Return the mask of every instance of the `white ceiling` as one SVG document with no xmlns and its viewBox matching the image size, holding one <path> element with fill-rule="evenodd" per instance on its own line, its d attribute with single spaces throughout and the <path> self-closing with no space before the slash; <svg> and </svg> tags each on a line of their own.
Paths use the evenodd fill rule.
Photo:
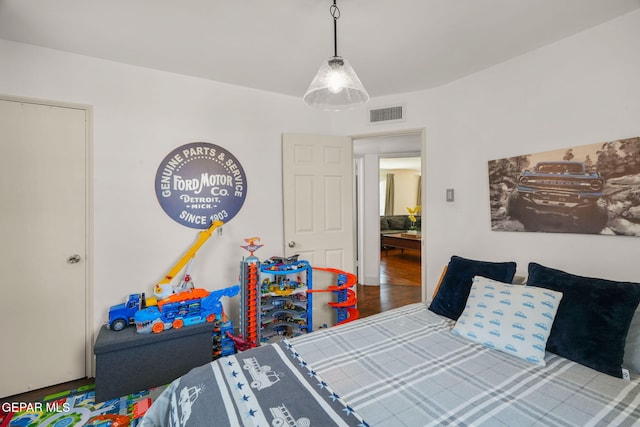
<svg viewBox="0 0 640 427">
<path fill-rule="evenodd" d="M 205 78 L 295 96 L 302 96 L 321 62 L 333 55 L 333 23 L 329 10 L 331 0 L 0 0 L 0 38 L 146 67 Z M 349 60 L 372 97 L 431 88 L 473 73 L 612 19 L 640 7 L 639 0 L 337 0 L 342 15 L 338 22 L 338 54 Z"/>
</svg>

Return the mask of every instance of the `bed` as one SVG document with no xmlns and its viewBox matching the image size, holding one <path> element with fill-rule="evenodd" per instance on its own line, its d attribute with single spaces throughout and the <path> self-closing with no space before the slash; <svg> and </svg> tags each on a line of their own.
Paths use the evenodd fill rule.
<svg viewBox="0 0 640 427">
<path fill-rule="evenodd" d="M 290 426 L 369 426 L 512 425 L 581 426 L 640 425 L 640 378 L 630 346 L 638 343 L 630 335 L 638 333 L 640 283 L 601 283 L 602 279 L 584 278 L 533 263 L 529 265 L 528 285 L 510 285 L 515 270 L 511 264 L 496 273 L 497 264 L 452 257 L 448 270 L 433 301 L 413 304 L 348 323 L 235 354 L 195 369 L 170 384 L 146 414 L 142 425 Z M 570 304 L 573 290 L 584 299 L 586 281 L 591 288 L 594 284 L 620 288 L 624 314 L 617 309 L 597 307 L 594 319 L 577 312 Z M 577 338 L 583 340 L 583 333 L 593 333 L 591 321 L 603 322 L 599 315 L 606 311 L 608 320 L 623 323 L 622 354 L 618 354 L 617 324 L 607 329 L 608 336 L 592 338 L 597 346 L 607 343 L 606 349 L 592 361 L 594 349 L 586 342 L 576 347 L 575 337 L 565 336 L 563 315 L 577 316 L 583 327 L 578 327 Z M 540 357 L 507 349 L 527 340 L 527 327 L 542 328 L 544 319 L 550 327 Z M 494 325 L 489 319 L 491 312 L 499 312 L 507 331 L 517 326 L 517 331 L 496 338 Z M 553 297 L 557 303 L 551 320 L 546 317 L 535 318 L 527 308 L 533 304 L 549 315 L 548 300 Z M 482 338 L 477 330 L 482 320 L 494 339 Z M 561 334 L 559 341 L 568 345 L 570 353 L 557 343 L 553 332 L 557 326 Z M 562 292 L 553 289 L 557 282 L 577 289 Z M 516 321 L 507 320 L 509 313 L 506 301 L 510 302 Z M 485 318 L 477 317 L 478 310 L 484 310 Z M 550 352 L 550 347 L 563 356 Z"/>
</svg>

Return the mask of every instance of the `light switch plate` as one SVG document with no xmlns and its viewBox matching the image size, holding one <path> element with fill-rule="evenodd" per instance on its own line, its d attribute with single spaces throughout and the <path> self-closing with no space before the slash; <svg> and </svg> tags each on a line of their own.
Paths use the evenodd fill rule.
<svg viewBox="0 0 640 427">
<path fill-rule="evenodd" d="M 446 189 L 446 201 L 449 202 L 453 202 L 454 200 L 454 189 Z"/>
</svg>

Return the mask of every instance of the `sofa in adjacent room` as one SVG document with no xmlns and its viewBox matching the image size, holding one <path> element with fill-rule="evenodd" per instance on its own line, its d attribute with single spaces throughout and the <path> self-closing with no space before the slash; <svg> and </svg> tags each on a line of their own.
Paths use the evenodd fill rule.
<svg viewBox="0 0 640 427">
<path fill-rule="evenodd" d="M 408 215 L 384 215 L 380 217 L 380 234 L 390 234 L 406 232 L 411 228 L 411 222 Z M 418 231 L 421 227 L 421 217 L 416 215 L 416 224 Z"/>
</svg>

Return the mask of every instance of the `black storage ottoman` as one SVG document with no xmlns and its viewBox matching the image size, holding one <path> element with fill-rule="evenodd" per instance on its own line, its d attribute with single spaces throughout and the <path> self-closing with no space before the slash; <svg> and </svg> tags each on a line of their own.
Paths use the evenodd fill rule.
<svg viewBox="0 0 640 427">
<path fill-rule="evenodd" d="M 138 334 L 133 326 L 117 332 L 108 329 L 106 325 L 102 327 L 95 342 L 94 351 L 96 358 L 95 398 L 97 403 L 167 384 L 196 367 L 212 361 L 212 335 L 214 327 L 213 323 L 203 323 L 176 329 L 170 329 L 160 333 Z"/>
</svg>

